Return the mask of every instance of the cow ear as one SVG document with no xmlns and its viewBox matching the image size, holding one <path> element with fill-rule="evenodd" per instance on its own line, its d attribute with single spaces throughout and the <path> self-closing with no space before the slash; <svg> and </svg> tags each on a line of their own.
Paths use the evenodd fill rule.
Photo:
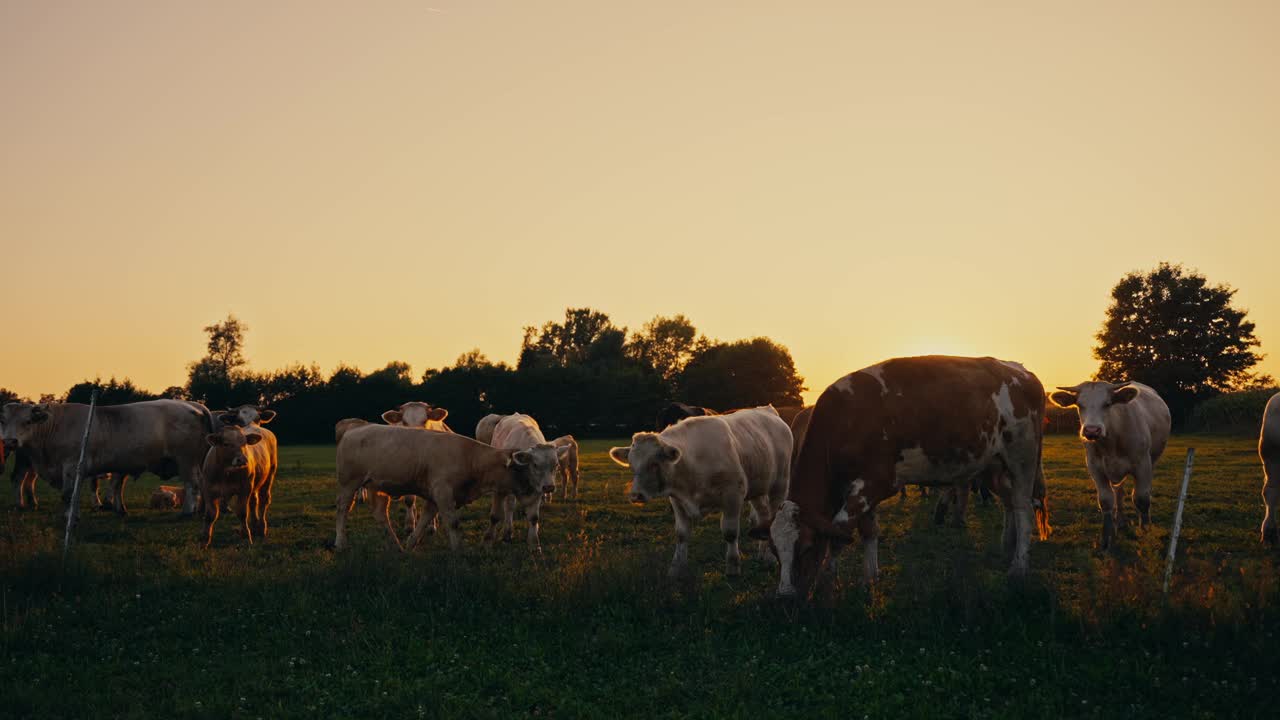
<svg viewBox="0 0 1280 720">
<path fill-rule="evenodd" d="M 570 450 L 570 446 L 566 445 L 562 446 L 555 446 L 557 456 L 558 460 L 563 460 L 567 459 Z"/>
<path fill-rule="evenodd" d="M 427 416 L 429 420 L 436 421 L 443 421 L 448 415 L 447 409 L 435 407 L 428 410 Z"/>
<path fill-rule="evenodd" d="M 532 461 L 532 456 L 530 452 L 526 450 L 521 450 L 512 453 L 511 458 L 512 463 L 517 466 L 522 467 L 529 465 Z"/>
<path fill-rule="evenodd" d="M 246 434 L 246 445 L 253 445 L 257 444 L 263 440 L 263 436 L 257 433 Z"/>
<path fill-rule="evenodd" d="M 273 410 L 267 409 L 259 410 L 259 423 L 264 425 L 272 421 L 276 417 L 277 413 Z"/>
<path fill-rule="evenodd" d="M 218 416 L 218 419 L 221 424 L 227 426 L 238 425 L 238 415 L 233 413 L 232 411 L 228 411 Z"/>
<path fill-rule="evenodd" d="M 665 443 L 661 443 L 662 448 L 661 453 L 662 458 L 665 462 L 674 463 L 680 459 L 682 453 L 680 449 L 674 446 Z"/>
<path fill-rule="evenodd" d="M 629 454 L 631 450 L 630 446 L 624 447 L 614 447 L 610 449 L 609 454 L 610 458 L 617 464 L 625 467 L 629 467 Z"/>
<path fill-rule="evenodd" d="M 221 433 L 213 433 L 206 435 L 206 440 L 210 446 L 219 446 L 224 444 L 224 442 Z"/>
<path fill-rule="evenodd" d="M 1126 385 L 1114 390 L 1111 394 L 1112 402 L 1121 404 L 1130 402 L 1137 397 L 1139 393 L 1139 389 L 1131 385 Z"/>
<path fill-rule="evenodd" d="M 1075 406 L 1078 396 L 1076 393 L 1063 390 L 1059 390 L 1050 394 L 1050 400 L 1057 406 L 1061 408 L 1069 408 Z"/>
<path fill-rule="evenodd" d="M 385 412 L 381 415 L 382 419 L 389 425 L 400 425 L 403 419 L 403 415 L 401 411 L 397 410 L 390 410 Z"/>
</svg>

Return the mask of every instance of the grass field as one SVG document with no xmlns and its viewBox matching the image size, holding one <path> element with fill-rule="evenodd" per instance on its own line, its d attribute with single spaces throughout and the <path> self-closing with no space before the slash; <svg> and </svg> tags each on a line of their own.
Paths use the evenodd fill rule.
<svg viewBox="0 0 1280 720">
<path fill-rule="evenodd" d="M 522 543 L 482 547 L 487 502 L 465 509 L 466 546 L 454 556 L 441 536 L 408 557 L 391 553 L 364 507 L 352 514 L 352 551 L 336 556 L 323 546 L 333 535 L 333 448 L 283 447 L 269 538 L 251 547 L 240 545 L 224 516 L 209 552 L 196 547 L 197 523 L 145 508 L 154 477 L 132 484 L 130 517 L 86 512 L 72 559 L 62 565 L 57 496 L 42 483 L 39 512 L 0 511 L 0 581 L 3 609 L 0 715 L 15 717 L 217 717 L 482 716 L 597 717 L 1276 717 L 1280 691 L 1280 552 L 1259 545 L 1261 471 L 1252 439 L 1177 437 L 1158 467 L 1153 503 L 1154 531 L 1122 538 L 1113 554 L 1095 553 L 1100 521 L 1078 440 L 1056 435 L 1046 440 L 1046 469 L 1054 535 L 1032 547 L 1033 578 L 1023 588 L 1007 589 L 998 542 L 1002 516 L 997 506 L 972 506 L 967 530 L 931 526 L 933 499 L 916 496 L 882 505 L 881 582 L 870 592 L 858 585 L 859 552 L 843 556 L 839 598 L 834 608 L 799 607 L 770 598 L 778 578 L 744 542 L 744 575 L 725 578 L 718 522 L 708 518 L 696 527 L 690 554 L 696 577 L 675 583 L 664 576 L 672 548 L 671 511 L 664 503 L 635 508 L 625 502 L 626 471 L 607 460 L 608 441 L 583 444 L 583 499 L 543 510 L 543 557 L 532 558 Z M 1171 598 L 1159 592 L 1185 448 L 1198 448 Z"/>
</svg>

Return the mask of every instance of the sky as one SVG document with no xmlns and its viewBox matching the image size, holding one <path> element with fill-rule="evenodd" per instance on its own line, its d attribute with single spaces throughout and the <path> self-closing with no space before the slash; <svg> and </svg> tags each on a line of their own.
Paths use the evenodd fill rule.
<svg viewBox="0 0 1280 720">
<path fill-rule="evenodd" d="M 1280 342 L 1280 81 L 1280 3 L 1268 1 L 986 2 L 647 2 L 428 0 L 421 2 L 0 0 L 0 246 L 5 324 L 0 386 L 34 397 L 91 377 L 128 377 L 153 392 L 185 381 L 186 365 L 204 354 L 203 327 L 233 312 L 249 325 L 246 352 L 257 371 L 296 362 L 375 369 L 400 359 L 420 374 L 477 347 L 494 360 L 515 361 L 523 327 L 562 318 L 565 307 L 591 306 L 634 330 L 656 315 L 686 314 L 707 336 L 726 340 L 766 335 L 789 347 L 813 399 L 838 376 L 890 357 L 934 352 L 1021 360 L 1048 385 L 1079 383 L 1097 368 L 1090 352 L 1114 283 L 1126 272 L 1178 261 L 1236 289 L 1267 351 Z M 1259 369 L 1280 376 L 1275 355 Z"/>
</svg>

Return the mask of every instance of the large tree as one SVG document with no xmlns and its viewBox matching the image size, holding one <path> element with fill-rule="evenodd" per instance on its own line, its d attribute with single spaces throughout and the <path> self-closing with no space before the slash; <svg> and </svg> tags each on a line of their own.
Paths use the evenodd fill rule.
<svg viewBox="0 0 1280 720">
<path fill-rule="evenodd" d="M 190 364 L 187 388 L 187 394 L 191 399 L 203 402 L 212 407 L 225 407 L 231 404 L 261 402 L 257 396 L 258 384 L 243 371 L 247 363 L 243 353 L 244 337 L 249 327 L 230 313 L 224 321 L 207 326 L 202 330 L 209 335 L 206 356 Z"/>
<path fill-rule="evenodd" d="M 803 378 L 797 374 L 793 360 L 787 348 L 766 337 L 728 343 L 712 343 L 692 358 L 676 380 L 681 399 L 687 402 L 720 410 L 771 404 L 776 407 L 802 405 Z"/>
<path fill-rule="evenodd" d="M 554 366 L 565 367 L 615 361 L 621 358 L 626 331 L 615 326 L 606 313 L 587 308 L 570 308 L 565 311 L 564 323 L 546 322 L 541 329 L 526 326 L 518 365 L 519 369 Z"/>
<path fill-rule="evenodd" d="M 695 355 L 709 344 L 705 336 L 699 337 L 695 326 L 683 314 L 672 317 L 657 316 L 643 326 L 639 332 L 634 333 L 627 347 L 627 353 L 645 367 L 654 371 L 665 381 L 673 381 Z"/>
<path fill-rule="evenodd" d="M 1154 388 L 1169 404 L 1176 422 L 1186 417 L 1192 406 L 1203 399 L 1255 383 L 1258 379 L 1250 370 L 1263 358 L 1255 349 L 1261 344 L 1254 334 L 1255 324 L 1247 320 L 1247 311 L 1231 305 L 1236 290 L 1225 284 L 1211 285 L 1202 274 L 1177 264 L 1162 263 L 1150 272 L 1132 272 L 1122 277 L 1111 292 L 1112 301 L 1092 352 L 1101 363 L 1094 379 L 1113 381 L 1128 380 L 1140 381 Z"/>
</svg>

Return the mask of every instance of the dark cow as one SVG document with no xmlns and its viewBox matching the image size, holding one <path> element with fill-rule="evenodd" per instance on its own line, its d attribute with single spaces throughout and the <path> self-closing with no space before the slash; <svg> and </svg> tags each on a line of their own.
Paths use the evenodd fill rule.
<svg viewBox="0 0 1280 720">
<path fill-rule="evenodd" d="M 949 486 L 966 493 L 973 477 L 990 472 L 992 487 L 1005 506 L 1004 548 L 1012 554 L 1011 577 L 1027 573 L 1030 537 L 1033 526 L 1032 501 L 1040 460 L 1046 398 L 1039 380 L 1019 364 L 990 358 L 928 356 L 893 359 L 849 374 L 826 389 L 815 405 L 793 473 L 787 499 L 767 532 L 780 559 L 781 575 L 778 591 L 780 595 L 809 594 L 825 563 L 833 569 L 835 556 L 852 540 L 855 527 L 863 541 L 865 578 L 869 583 L 878 575 L 878 526 L 875 507 L 906 483 Z"/>
<path fill-rule="evenodd" d="M 682 420 L 690 417 L 713 416 L 719 414 L 711 409 L 678 402 L 671 402 L 660 411 L 655 424 L 656 430 L 660 432 Z"/>
</svg>

